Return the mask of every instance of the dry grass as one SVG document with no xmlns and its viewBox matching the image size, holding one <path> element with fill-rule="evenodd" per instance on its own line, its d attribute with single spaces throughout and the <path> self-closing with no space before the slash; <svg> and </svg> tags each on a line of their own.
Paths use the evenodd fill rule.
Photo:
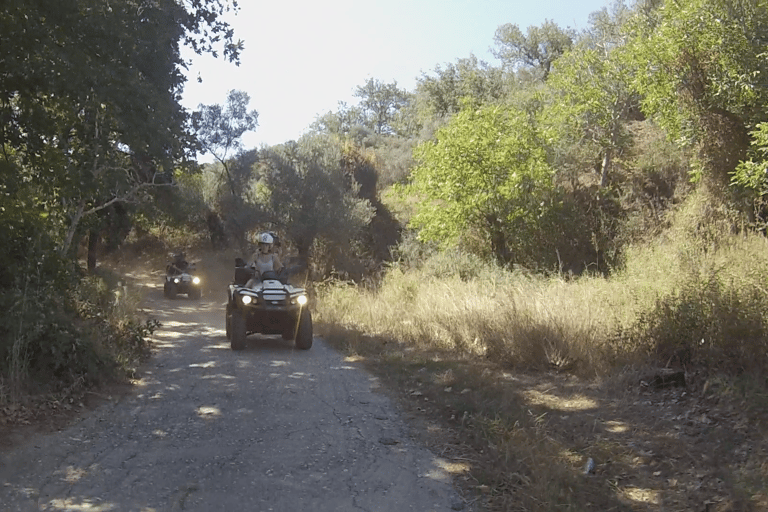
<svg viewBox="0 0 768 512">
<path fill-rule="evenodd" d="M 340 282 L 319 286 L 315 322 L 325 338 L 381 375 L 414 418 L 426 423 L 424 441 L 457 462 L 457 479 L 465 486 L 466 498 L 489 510 L 760 510 L 767 501 L 766 383 L 759 369 L 764 370 L 768 263 L 765 238 L 719 236 L 706 241 L 679 231 L 657 246 L 637 248 L 628 253 L 625 268 L 611 277 L 544 277 L 486 267 L 468 273 L 427 262 L 418 269 L 392 269 L 376 290 L 362 289 Z M 655 390 L 639 384 L 647 371 L 664 363 L 685 364 L 687 387 Z M 664 362 L 669 348 L 693 350 L 697 357 Z M 698 345 L 699 327 L 714 338 Z M 585 466 L 591 458 L 596 468 L 585 475 Z M 744 361 L 758 361 L 748 369 Z"/>
</svg>

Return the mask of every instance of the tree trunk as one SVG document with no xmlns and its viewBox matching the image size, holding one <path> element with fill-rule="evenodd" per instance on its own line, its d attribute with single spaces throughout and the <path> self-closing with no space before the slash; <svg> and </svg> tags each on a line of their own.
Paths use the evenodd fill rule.
<svg viewBox="0 0 768 512">
<path fill-rule="evenodd" d="M 100 233 L 94 229 L 90 229 L 89 233 L 87 255 L 87 266 L 88 272 L 92 273 L 95 271 L 97 260 L 97 250 L 100 239 Z"/>
<path fill-rule="evenodd" d="M 71 222 L 66 234 L 65 238 L 59 248 L 59 252 L 61 256 L 65 256 L 69 250 L 79 223 L 83 216 L 85 209 L 85 201 L 81 201 L 77 208 L 77 210 L 71 218 Z"/>
<path fill-rule="evenodd" d="M 601 166 L 601 170 L 600 187 L 602 188 L 607 185 L 607 178 L 610 167 L 612 163 L 612 159 L 613 149 L 609 147 L 605 149 L 605 151 Z"/>
<path fill-rule="evenodd" d="M 488 226 L 491 244 L 491 249 L 497 262 L 503 266 L 512 263 L 512 256 L 510 253 L 505 232 L 505 226 L 495 215 L 491 214 L 486 216 L 486 220 Z"/>
</svg>

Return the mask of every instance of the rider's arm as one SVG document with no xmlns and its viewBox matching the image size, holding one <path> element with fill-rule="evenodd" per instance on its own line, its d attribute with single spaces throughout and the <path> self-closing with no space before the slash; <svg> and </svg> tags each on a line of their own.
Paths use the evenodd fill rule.
<svg viewBox="0 0 768 512">
<path fill-rule="evenodd" d="M 280 260 L 278 256 L 278 255 L 273 253 L 272 256 L 273 268 L 275 272 L 279 272 L 283 267 L 283 265 Z"/>
</svg>

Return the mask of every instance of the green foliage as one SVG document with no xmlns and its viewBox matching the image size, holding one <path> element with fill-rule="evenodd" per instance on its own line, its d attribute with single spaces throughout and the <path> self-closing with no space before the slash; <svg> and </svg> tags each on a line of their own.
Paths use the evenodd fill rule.
<svg viewBox="0 0 768 512">
<path fill-rule="evenodd" d="M 656 124 L 649 120 L 630 123 L 627 128 L 632 142 L 623 156 L 623 165 L 626 169 L 624 173 L 614 176 L 613 187 L 621 191 L 620 208 L 624 217 L 615 239 L 616 246 L 621 247 L 650 241 L 661 234 L 669 225 L 671 213 L 682 200 L 690 193 L 694 186 L 689 177 L 689 157 L 684 150 L 669 140 L 664 132 Z"/>
<path fill-rule="evenodd" d="M 394 136 L 386 138 L 388 139 L 375 147 L 375 153 L 377 160 L 377 167 L 378 173 L 377 186 L 380 191 L 386 190 L 394 184 L 398 183 L 402 184 L 408 180 L 413 164 L 413 150 L 417 142 L 415 139 Z"/>
<path fill-rule="evenodd" d="M 257 205 L 264 225 L 280 231 L 297 248 L 300 258 L 307 260 L 317 239 L 321 239 L 342 248 L 349 247 L 350 242 L 371 220 L 373 212 L 369 201 L 359 196 L 359 185 L 344 166 L 342 148 L 337 140 L 329 135 L 307 135 L 297 143 L 288 143 L 263 150 L 259 162 L 254 169 L 255 182 L 252 191 L 253 204 Z"/>
<path fill-rule="evenodd" d="M 238 195 L 237 189 L 242 187 L 242 183 L 237 183 L 231 174 L 228 165 L 227 158 L 230 151 L 236 151 L 242 148 L 241 138 L 246 132 L 255 130 L 258 124 L 258 113 L 254 110 L 248 112 L 249 95 L 242 91 L 231 90 L 228 94 L 226 107 L 217 104 L 211 105 L 199 105 L 199 110 L 193 113 L 191 117 L 192 126 L 195 131 L 203 154 L 211 153 L 223 167 L 228 179 L 232 195 Z"/>
<path fill-rule="evenodd" d="M 338 111 L 330 111 L 318 116 L 311 126 L 311 129 L 318 132 L 324 132 L 339 135 L 348 133 L 356 126 L 365 124 L 365 121 L 362 109 L 358 106 L 349 106 L 346 102 L 338 101 Z"/>
<path fill-rule="evenodd" d="M 545 151 L 536 127 L 524 112 L 495 106 L 477 109 L 467 108 L 454 117 L 447 126 L 438 130 L 435 141 L 422 143 L 415 152 L 419 165 L 412 173 L 412 182 L 407 191 L 424 200 L 410 223 L 419 228 L 421 239 L 439 241 L 446 247 L 463 239 L 477 239 L 481 245 L 490 246 L 493 257 L 504 264 L 516 260 L 520 242 L 538 229 L 537 222 L 548 208 L 547 199 L 552 186 L 552 171 L 547 164 Z"/>
<path fill-rule="evenodd" d="M 494 38 L 497 48 L 494 53 L 497 58 L 501 59 L 504 66 L 511 69 L 515 69 L 522 64 L 537 69 L 542 79 L 546 80 L 554 62 L 571 47 L 575 34 L 573 30 L 560 28 L 557 24 L 550 20 L 546 20 L 540 27 L 529 26 L 525 35 L 517 25 L 508 23 L 501 26 L 497 29 Z"/>
<path fill-rule="evenodd" d="M 590 46 L 578 46 L 565 53 L 557 62 L 557 66 L 547 83 L 549 92 L 552 96 L 542 114 L 542 122 L 548 124 L 552 139 L 559 145 L 590 143 L 598 150 L 601 158 L 601 186 L 607 185 L 614 160 L 628 144 L 625 126 L 632 108 L 636 105 L 637 99 L 629 87 L 629 68 L 626 64 L 620 48 L 612 49 L 607 56 L 605 50 Z"/>
<path fill-rule="evenodd" d="M 431 74 L 423 73 L 417 82 L 416 93 L 420 114 L 423 118 L 435 117 L 440 118 L 445 118 L 457 113 L 461 110 L 464 101 L 472 101 L 477 106 L 487 103 L 496 102 L 503 97 L 505 85 L 502 70 L 491 66 L 472 55 L 468 58 L 459 59 L 455 63 L 450 63 L 443 67 L 439 65 L 435 67 Z"/>
<path fill-rule="evenodd" d="M 401 245 L 399 264 L 391 266 L 376 288 L 327 284 L 319 289 L 318 315 L 323 322 L 346 326 L 416 348 L 441 347 L 473 357 L 489 358 L 511 367 L 548 368 L 553 366 L 587 375 L 611 375 L 627 366 L 680 364 L 710 374 L 763 376 L 768 366 L 768 245 L 764 237 L 756 235 L 733 235 L 726 224 L 704 233 L 692 231 L 688 212 L 651 245 L 636 245 L 627 249 L 623 266 L 607 276 L 589 275 L 566 278 L 560 274 L 548 276 L 500 267 L 483 261 L 465 251 L 436 251 L 409 238 Z M 685 209 L 696 210 L 705 206 L 695 201 Z"/>
<path fill-rule="evenodd" d="M 98 4 L 83 0 L 5 1 L 0 14 L 0 141 L 0 326 L 0 371 L 18 383 L 29 375 L 70 380 L 111 364 L 112 347 L 102 348 L 99 339 L 107 330 L 107 310 L 85 315 L 77 307 L 83 276 L 74 262 L 79 238 L 107 227 L 118 239 L 126 230 L 132 210 L 118 208 L 119 204 L 153 201 L 149 191 L 171 185 L 171 170 L 188 157 L 195 143 L 187 128 L 187 114 L 178 102 L 185 82 L 180 44 L 189 44 L 197 53 L 222 51 L 226 59 L 236 62 L 242 45 L 233 41 L 233 33 L 221 17 L 230 8 L 227 0 L 206 0 L 184 3 L 168 0 L 140 3 L 124 0 Z M 152 325 L 126 323 L 109 339 L 121 340 L 142 333 Z"/>
<path fill-rule="evenodd" d="M 768 192 L 768 122 L 764 122 L 759 124 L 755 130 L 751 132 L 752 142 L 750 158 L 739 163 L 732 177 L 732 183 L 744 187 L 753 191 L 760 196 L 765 196 Z"/>
<path fill-rule="evenodd" d="M 194 142 L 187 131 L 185 112 L 178 102 L 185 78 L 181 72 L 186 66 L 179 53 L 183 42 L 199 52 L 214 52 L 222 44 L 225 57 L 236 61 L 241 46 L 233 41 L 233 33 L 219 17 L 229 8 L 226 1 L 210 0 L 184 5 L 172 0 L 162 0 L 137 8 L 134 2 L 123 0 L 99 6 L 81 0 L 25 2 L 9 0 L 0 14 L 0 58 L 4 71 L 0 79 L 0 108 L 4 121 L 2 125 L 2 160 L 13 166 L 23 197 L 33 198 L 46 215 L 46 231 L 57 242 L 60 253 L 67 253 L 80 230 L 80 221 L 115 203 L 145 200 L 145 190 L 170 183 L 168 174 L 174 163 L 187 157 Z M 9 203 L 5 208 L 24 209 L 23 204 Z"/>
<path fill-rule="evenodd" d="M 677 292 L 659 298 L 651 310 L 643 313 L 624 335 L 629 344 L 638 348 L 645 347 L 653 357 L 663 363 L 673 362 L 679 364 L 709 367 L 714 370 L 736 374 L 746 371 L 760 373 L 767 367 L 768 333 L 768 320 L 765 313 L 768 303 L 764 289 L 765 278 L 754 274 L 745 276 L 732 276 L 725 269 L 715 270 L 703 275 L 691 275 Z"/>
<path fill-rule="evenodd" d="M 104 278 L 93 275 L 77 279 L 63 268 L 66 262 L 54 256 L 55 261 L 38 260 L 29 264 L 24 274 L 20 275 L 20 286 L 0 289 L 0 357 L 0 376 L 20 389 L 30 379 L 54 386 L 68 385 L 78 380 L 93 382 L 106 378 L 120 377 L 114 370 L 125 370 L 149 354 L 149 337 L 160 324 L 155 320 L 140 321 L 135 314 L 135 303 L 130 291 L 115 279 L 110 283 Z"/>
<path fill-rule="evenodd" d="M 397 114 L 408 102 L 408 95 L 406 91 L 397 87 L 397 82 L 383 83 L 377 79 L 369 78 L 365 84 L 356 88 L 355 96 L 360 98 L 360 109 L 366 126 L 373 130 L 378 134 L 395 133 L 394 125 L 396 124 Z"/>
<path fill-rule="evenodd" d="M 765 105 L 768 88 L 763 78 L 768 70 L 765 55 L 768 48 L 764 35 L 768 26 L 768 6 L 765 1 L 686 0 L 665 2 L 657 9 L 640 13 L 633 18 L 630 51 L 636 71 L 634 85 L 641 95 L 643 110 L 656 118 L 672 139 L 698 147 L 702 176 L 720 184 L 728 183 L 728 176 L 745 156 L 749 142 L 746 127 L 766 120 Z"/>
</svg>

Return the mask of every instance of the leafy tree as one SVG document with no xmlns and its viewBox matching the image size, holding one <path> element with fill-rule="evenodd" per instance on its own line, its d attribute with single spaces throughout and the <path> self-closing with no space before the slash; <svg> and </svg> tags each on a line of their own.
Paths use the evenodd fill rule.
<svg viewBox="0 0 768 512">
<path fill-rule="evenodd" d="M 696 147 L 699 156 L 701 176 L 721 188 L 729 182 L 729 175 L 746 156 L 749 141 L 748 128 L 766 120 L 765 108 L 768 85 L 764 79 L 768 71 L 768 61 L 764 58 L 768 50 L 768 4 L 763 0 L 680 0 L 665 2 L 656 9 L 646 9 L 633 18 L 633 38 L 630 45 L 636 68 L 634 85 L 642 96 L 642 108 L 666 129 L 672 139 Z"/>
<path fill-rule="evenodd" d="M 514 70 L 519 66 L 523 65 L 535 68 L 541 73 L 541 79 L 546 80 L 551 70 L 552 64 L 556 60 L 571 47 L 575 34 L 573 30 L 560 28 L 557 24 L 550 20 L 546 20 L 540 27 L 529 26 L 525 35 L 517 25 L 508 23 L 501 26 L 497 29 L 494 38 L 497 48 L 493 53 L 498 58 L 502 60 L 504 66 Z"/>
<path fill-rule="evenodd" d="M 635 12 L 622 0 L 613 0 L 612 4 L 589 14 L 589 25 L 586 31 L 578 38 L 578 42 L 597 48 L 606 53 L 612 49 L 625 45 L 630 35 L 625 25 Z M 637 4 L 634 9 L 640 9 Z"/>
<path fill-rule="evenodd" d="M 254 203 L 259 205 L 264 223 L 284 233 L 296 248 L 300 259 L 307 261 L 311 259 L 313 246 L 319 239 L 342 247 L 349 247 L 350 241 L 372 218 L 373 212 L 368 200 L 361 199 L 358 193 L 359 185 L 344 167 L 341 148 L 337 140 L 327 134 L 305 135 L 298 141 L 272 147 L 262 151 L 260 160 L 254 170 L 257 181 L 254 187 Z"/>
<path fill-rule="evenodd" d="M 138 6 L 130 0 L 120 0 L 97 6 L 84 0 L 22 2 L 9 0 L 0 14 L 0 111 L 2 118 L 3 158 L 29 194 L 38 199 L 35 209 L 45 217 L 49 232 L 55 239 L 61 254 L 69 253 L 82 219 L 116 203 L 139 200 L 146 188 L 168 184 L 168 175 L 176 163 L 185 159 L 193 142 L 185 127 L 186 113 L 178 102 L 185 79 L 182 72 L 185 66 L 178 47 L 184 42 L 198 52 L 215 52 L 220 45 L 226 58 L 236 61 L 242 45 L 233 41 L 233 33 L 219 17 L 229 6 L 220 0 L 206 0 L 185 5 L 172 0 L 162 0 Z M 6 208 L 25 208 L 16 203 Z"/>
<path fill-rule="evenodd" d="M 592 15 L 593 24 L 590 34 L 561 56 L 547 83 L 551 96 L 548 107 L 542 117 L 551 127 L 559 143 L 578 144 L 589 143 L 601 154 L 600 173 L 600 186 L 605 186 L 615 157 L 626 145 L 628 141 L 625 125 L 633 111 L 637 110 L 638 99 L 630 87 L 632 68 L 625 55 L 623 44 L 624 37 L 620 28 L 622 16 L 626 16 L 626 9 L 619 2 L 616 18 L 611 19 L 606 9 Z"/>
<path fill-rule="evenodd" d="M 520 258 L 513 252 L 524 247 L 546 205 L 545 200 L 551 187 L 552 170 L 547 163 L 546 154 L 537 129 L 526 112 L 498 106 L 488 106 L 479 109 L 467 108 L 458 113 L 447 125 L 437 131 L 435 140 L 422 143 L 416 150 L 416 158 L 419 164 L 413 171 L 409 191 L 422 199 L 417 212 L 411 219 L 411 224 L 420 230 L 419 235 L 422 240 L 439 242 L 446 246 L 462 240 L 479 240 L 479 244 L 490 246 L 492 255 L 504 265 Z"/>
<path fill-rule="evenodd" d="M 255 130 L 258 123 L 258 113 L 254 110 L 248 112 L 249 96 L 245 91 L 230 90 L 228 94 L 226 107 L 217 104 L 211 105 L 199 105 L 198 110 L 192 114 L 192 126 L 196 133 L 203 154 L 211 153 L 218 162 L 222 165 L 228 179 L 232 195 L 237 195 L 236 188 L 243 183 L 237 184 L 230 171 L 227 161 L 230 151 L 236 151 L 242 148 L 241 138 L 246 132 Z"/>
<path fill-rule="evenodd" d="M 463 101 L 470 97 L 478 106 L 487 103 L 499 100 L 504 95 L 504 80 L 502 70 L 491 66 L 484 62 L 478 60 L 476 56 L 470 54 L 469 58 L 459 59 L 454 63 L 447 64 L 444 68 L 440 65 L 436 66 L 431 75 L 424 73 L 417 82 L 416 93 L 422 105 L 426 115 L 444 118 L 459 112 L 462 108 Z"/>
<path fill-rule="evenodd" d="M 408 103 L 408 97 L 406 91 L 397 87 L 397 81 L 386 84 L 377 79 L 370 78 L 364 85 L 357 87 L 354 95 L 360 99 L 360 106 L 366 125 L 378 134 L 392 133 L 395 131 L 393 126 L 398 111 Z"/>
<path fill-rule="evenodd" d="M 0 377 L 21 376 L 33 365 L 47 377 L 77 377 L 97 363 L 104 350 L 93 350 L 88 333 L 98 333 L 100 348 L 122 336 L 110 331 L 102 312 L 108 311 L 109 296 L 93 304 L 93 297 L 74 297 L 79 287 L 87 282 L 76 269 L 74 248 L 81 235 L 98 227 L 97 217 L 106 220 L 118 204 L 150 200 L 149 191 L 170 185 L 172 172 L 185 164 L 195 145 L 187 123 L 188 113 L 179 105 L 187 63 L 181 58 L 180 47 L 184 43 L 197 52 L 223 53 L 225 58 L 236 63 L 243 45 L 233 40 L 233 32 L 221 18 L 229 8 L 228 0 L 198 0 L 183 3 L 176 0 L 94 2 L 87 0 L 4 0 L 0 15 L 0 231 Z M 142 342 L 146 329 L 124 326 L 131 345 Z"/>
<path fill-rule="evenodd" d="M 326 112 L 326 113 L 317 117 L 310 128 L 315 131 L 340 135 L 349 133 L 354 127 L 365 123 L 365 119 L 361 108 L 356 106 L 351 106 L 341 100 L 338 104 L 338 110 Z"/>
</svg>

